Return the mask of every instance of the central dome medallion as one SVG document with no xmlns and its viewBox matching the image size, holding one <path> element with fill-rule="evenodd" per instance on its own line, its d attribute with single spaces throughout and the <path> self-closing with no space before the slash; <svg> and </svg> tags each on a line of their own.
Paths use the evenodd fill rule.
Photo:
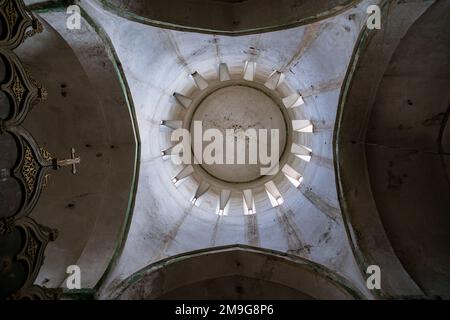
<svg viewBox="0 0 450 320">
<path fill-rule="evenodd" d="M 298 188 L 302 180 L 298 159 L 308 162 L 311 157 L 311 150 L 302 144 L 301 135 L 312 133 L 313 127 L 309 120 L 295 120 L 297 113 L 294 108 L 304 105 L 303 97 L 284 83 L 284 75 L 278 71 L 274 71 L 268 76 L 266 72 L 256 73 L 256 62 L 246 62 L 242 73 L 236 68 L 231 74 L 226 63 L 220 63 L 217 78 L 211 72 L 206 79 L 197 72 L 191 74 L 193 85 L 184 89 L 185 95 L 175 91 L 173 95 L 179 106 L 173 119 L 161 120 L 161 126 L 172 130 L 169 147 L 161 148 L 161 154 L 164 160 L 172 159 L 172 166 L 178 171 L 171 179 L 177 188 L 185 181 L 189 181 L 187 187 L 179 188 L 180 192 L 187 195 L 193 204 L 215 210 L 216 214 L 225 215 L 237 213 L 236 202 L 242 201 L 244 214 L 248 215 L 256 213 L 256 203 L 261 204 L 262 199 L 266 198 L 273 208 L 283 203 L 283 198 L 278 186 L 284 186 L 288 181 Z"/>
<path fill-rule="evenodd" d="M 267 93 L 253 85 L 241 84 L 232 81 L 223 87 L 214 90 L 199 102 L 193 113 L 190 123 L 190 131 L 194 142 L 202 139 L 194 129 L 194 123 L 198 121 L 202 126 L 202 132 L 211 129 L 217 129 L 223 135 L 223 162 L 211 164 L 201 163 L 200 167 L 213 177 L 223 182 L 236 183 L 253 182 L 261 177 L 261 167 L 270 165 L 263 162 L 259 155 L 261 143 L 267 143 L 267 152 L 263 152 L 269 157 L 272 143 L 271 132 L 276 129 L 279 141 L 274 160 L 279 161 L 285 149 L 287 137 L 286 121 L 280 105 Z M 261 141 L 259 134 L 264 129 L 268 137 L 267 141 Z M 226 141 L 232 141 L 233 150 L 231 152 L 226 146 Z M 251 161 L 251 152 L 258 152 L 255 156 L 255 163 Z M 237 163 L 238 156 L 245 157 L 244 163 Z M 254 137 L 248 134 L 253 128 L 256 135 Z M 202 150 L 210 143 L 203 141 Z M 244 145 L 243 151 L 238 149 L 237 145 Z M 252 151 L 252 146 L 257 148 Z"/>
</svg>

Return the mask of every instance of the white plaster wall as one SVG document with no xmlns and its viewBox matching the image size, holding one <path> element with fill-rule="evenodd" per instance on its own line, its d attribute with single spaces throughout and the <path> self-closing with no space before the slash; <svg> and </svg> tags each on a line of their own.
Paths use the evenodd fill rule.
<svg viewBox="0 0 450 320">
<path fill-rule="evenodd" d="M 367 16 L 365 12 L 370 1 L 364 1 L 356 7 L 340 15 L 308 26 L 257 35 L 234 37 L 207 35 L 160 29 L 128 21 L 101 10 L 92 1 L 85 1 L 82 5 L 87 12 L 108 34 L 122 63 L 133 98 L 139 125 L 142 147 L 139 182 L 132 222 L 124 249 L 103 286 L 105 298 L 110 287 L 148 264 L 171 255 L 208 247 L 240 243 L 288 252 L 302 256 L 324 265 L 352 281 L 364 292 L 365 284 L 353 258 L 342 221 L 336 190 L 332 153 L 333 129 L 341 85 L 358 35 Z M 190 204 L 184 193 L 192 192 L 192 183 L 185 183 L 177 188 L 169 180 L 179 169 L 163 161 L 159 153 L 162 148 L 159 121 L 176 115 L 179 109 L 172 97 L 174 91 L 185 92 L 190 82 L 189 74 L 196 71 L 212 78 L 211 67 L 225 61 L 232 70 L 238 70 L 246 60 L 256 61 L 261 74 L 267 74 L 275 68 L 283 71 L 292 90 L 304 93 L 306 105 L 298 112 L 315 123 L 316 129 L 310 140 L 314 158 L 303 170 L 304 180 L 298 190 L 284 182 L 280 188 L 285 200 L 283 206 L 261 212 L 252 217 L 237 215 L 220 217 Z"/>
</svg>

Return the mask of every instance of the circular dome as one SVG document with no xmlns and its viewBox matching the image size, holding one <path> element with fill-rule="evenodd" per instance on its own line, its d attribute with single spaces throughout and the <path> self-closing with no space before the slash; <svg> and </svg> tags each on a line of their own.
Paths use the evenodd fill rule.
<svg viewBox="0 0 450 320">
<path fill-rule="evenodd" d="M 251 159 L 255 150 L 251 150 L 251 147 L 256 146 L 260 140 L 259 136 L 251 136 L 246 133 L 253 132 L 258 133 L 264 131 L 269 133 L 275 130 L 278 134 L 278 151 L 283 151 L 286 145 L 287 133 L 285 119 L 277 102 L 264 92 L 248 85 L 230 84 L 211 93 L 200 103 L 194 112 L 190 127 L 194 141 L 201 139 L 195 131 L 194 124 L 200 122 L 204 131 L 212 129 L 218 130 L 224 138 L 223 145 L 231 140 L 233 148 L 231 156 L 226 148 L 224 154 L 220 155 L 223 162 L 209 164 L 205 163 L 200 165 L 208 174 L 221 181 L 233 183 L 251 182 L 261 177 L 261 161 L 260 156 L 255 155 L 255 159 Z M 236 150 L 235 146 L 244 146 L 245 150 Z M 241 156 L 245 157 L 244 161 L 235 161 Z M 208 143 L 203 142 L 202 149 L 207 148 Z M 273 143 L 269 138 L 268 143 Z M 269 145 L 267 150 L 271 150 Z"/>
<path fill-rule="evenodd" d="M 256 214 L 256 205 L 266 198 L 273 208 L 284 202 L 280 189 L 284 190 L 284 181 L 289 181 L 297 188 L 303 178 L 298 171 L 298 158 L 308 163 L 312 151 L 302 144 L 298 146 L 294 132 L 312 132 L 312 123 L 308 120 L 297 120 L 298 115 L 291 109 L 304 103 L 301 95 L 291 93 L 283 73 L 276 71 L 269 73 L 258 71 L 254 62 L 247 61 L 242 69 L 236 68 L 229 69 L 225 63 L 220 64 L 217 72 L 214 68 L 204 76 L 196 72 L 191 74 L 191 81 L 183 87 L 184 94 L 177 92 L 173 94 L 179 107 L 170 120 L 160 120 L 161 126 L 171 129 L 172 133 L 163 132 L 164 144 L 168 143 L 169 148 L 162 148 L 161 155 L 167 162 L 167 168 L 179 167 L 176 175 L 171 177 L 172 181 L 186 199 L 200 207 L 204 199 L 207 204 L 205 210 L 221 215 L 240 213 L 249 214 Z M 184 181 L 189 181 L 186 188 L 178 188 Z M 270 208 L 266 205 L 260 209 L 265 210 Z"/>
</svg>

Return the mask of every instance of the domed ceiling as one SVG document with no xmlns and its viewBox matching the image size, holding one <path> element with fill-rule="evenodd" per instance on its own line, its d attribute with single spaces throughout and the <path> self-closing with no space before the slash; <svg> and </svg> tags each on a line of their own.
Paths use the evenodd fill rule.
<svg viewBox="0 0 450 320">
<path fill-rule="evenodd" d="M 161 29 L 121 18 L 92 3 L 84 7 L 86 11 L 109 37 L 122 64 L 134 102 L 141 141 L 141 158 L 138 184 L 133 215 L 126 243 L 116 265 L 104 283 L 105 295 L 121 281 L 141 268 L 172 255 L 210 247 L 238 244 L 243 244 L 291 253 L 322 264 L 357 283 L 363 284 L 348 244 L 337 198 L 332 154 L 333 130 L 340 89 L 361 28 L 365 25 L 365 3 L 337 16 L 302 27 L 262 34 L 233 37 Z M 241 174 L 238 167 L 224 170 L 219 166 L 179 165 L 172 162 L 174 144 L 170 137 L 177 128 L 191 129 L 195 119 L 204 120 L 205 129 L 213 123 L 217 128 L 279 128 L 281 133 L 280 170 L 273 176 L 259 176 L 246 168 Z M 358 290 L 365 291 L 364 284 Z"/>
<path fill-rule="evenodd" d="M 442 2 L 340 1 L 258 1 L 220 1 L 192 0 L 150 1 L 88 0 L 81 2 L 81 30 L 68 30 L 66 7 L 36 0 L 27 1 L 45 28 L 23 44 L 14 52 L 47 89 L 49 97 L 40 110 L 33 109 L 24 123 L 39 145 L 50 149 L 61 157 L 79 156 L 76 169 L 52 176 L 30 216 L 59 232 L 59 237 L 47 245 L 45 260 L 34 284 L 54 288 L 65 287 L 66 267 L 76 263 L 83 271 L 82 288 L 99 298 L 177 298 L 190 292 L 199 297 L 266 297 L 265 289 L 298 299 L 416 297 L 446 297 L 448 277 L 446 235 L 448 204 L 448 109 L 448 75 L 442 66 L 448 59 L 448 39 L 440 35 L 438 28 L 446 29 L 446 4 Z M 383 267 L 383 289 L 369 291 L 366 285 L 366 268 L 373 264 Z M 368 5 L 380 4 L 385 28 L 371 31 L 366 26 Z M 11 166 L 21 153 L 13 151 L 0 158 L 2 166 Z M 10 148 L 15 143 L 2 133 L 0 146 Z M 12 198 L 19 194 L 9 187 L 2 197 Z M 435 185 L 424 192 L 428 175 L 433 177 Z M 1 210 L 16 211 L 14 204 L 0 205 Z M 225 282 L 231 285 L 220 291 L 212 288 Z M 423 50 L 424 42 L 431 44 L 436 50 Z M 260 137 L 270 140 L 261 150 Z M 261 288 L 253 296 L 251 286 Z M 441 21 L 433 29 L 432 20 Z"/>
</svg>

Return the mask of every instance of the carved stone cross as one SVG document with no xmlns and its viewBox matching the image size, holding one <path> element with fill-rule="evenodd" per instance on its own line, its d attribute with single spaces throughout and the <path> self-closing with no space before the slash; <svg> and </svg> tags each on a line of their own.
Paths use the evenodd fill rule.
<svg viewBox="0 0 450 320">
<path fill-rule="evenodd" d="M 57 166 L 60 167 L 68 166 L 72 166 L 72 173 L 75 174 L 76 174 L 76 164 L 80 164 L 81 160 L 81 158 L 80 157 L 75 155 L 75 149 L 73 148 L 71 148 L 71 157 L 70 159 L 58 160 L 57 162 Z"/>
</svg>

